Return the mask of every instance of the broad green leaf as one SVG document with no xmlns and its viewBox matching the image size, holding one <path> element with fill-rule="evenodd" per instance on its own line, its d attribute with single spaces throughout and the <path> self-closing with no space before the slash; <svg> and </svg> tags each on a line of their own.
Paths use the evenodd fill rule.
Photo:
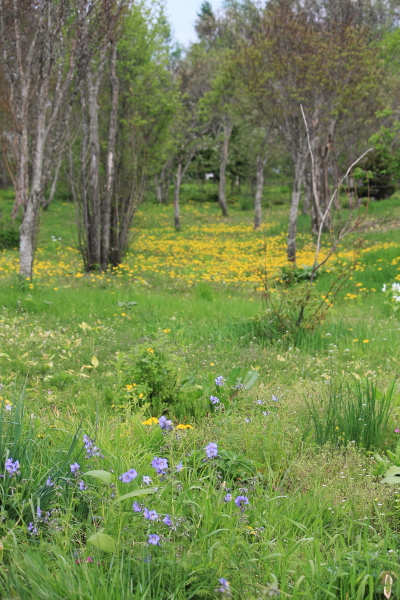
<svg viewBox="0 0 400 600">
<path fill-rule="evenodd" d="M 90 476 L 101 480 L 105 483 L 107 484 L 111 484 L 112 482 L 112 474 L 109 472 L 102 470 L 94 470 L 83 473 L 83 476 Z"/>
<path fill-rule="evenodd" d="M 388 470 L 385 474 L 384 480 L 383 478 L 381 482 L 381 483 L 394 484 L 400 484 L 400 468 L 395 466 L 391 466 Z"/>
<path fill-rule="evenodd" d="M 112 537 L 108 535 L 103 533 L 103 530 L 100 530 L 88 538 L 87 542 L 91 544 L 100 550 L 110 553 L 114 553 L 116 548 L 116 541 Z"/>
<path fill-rule="evenodd" d="M 150 488 L 146 489 L 143 489 L 135 490 L 126 494 L 122 495 L 115 499 L 115 502 L 120 502 L 126 499 L 153 494 L 157 491 L 155 488 Z"/>
<path fill-rule="evenodd" d="M 255 370 L 250 370 L 246 375 L 244 382 L 244 386 L 246 390 L 250 390 L 251 388 L 256 382 L 259 376 L 257 371 Z"/>
</svg>

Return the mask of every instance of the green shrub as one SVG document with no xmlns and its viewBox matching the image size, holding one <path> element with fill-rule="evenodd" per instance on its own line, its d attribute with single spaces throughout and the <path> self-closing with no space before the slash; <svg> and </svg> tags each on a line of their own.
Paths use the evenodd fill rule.
<svg viewBox="0 0 400 600">
<path fill-rule="evenodd" d="M 18 224 L 14 222 L 10 219 L 4 217 L 0 215 L 0 250 L 7 249 L 12 249 L 19 246 L 19 233 Z"/>
</svg>

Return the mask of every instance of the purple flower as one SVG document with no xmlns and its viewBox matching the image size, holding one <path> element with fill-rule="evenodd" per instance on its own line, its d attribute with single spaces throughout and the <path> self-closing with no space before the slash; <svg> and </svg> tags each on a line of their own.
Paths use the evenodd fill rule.
<svg viewBox="0 0 400 600">
<path fill-rule="evenodd" d="M 272 395 L 272 400 L 275 402 L 279 401 L 279 398 L 274 395 Z"/>
<path fill-rule="evenodd" d="M 6 404 L 5 406 L 5 410 L 10 411 L 12 410 L 12 405 L 10 404 Z"/>
<path fill-rule="evenodd" d="M 104 458 L 104 456 L 100 451 L 98 447 L 94 445 L 94 440 L 90 438 L 85 434 L 83 437 L 83 441 L 85 446 L 86 452 L 88 457 L 99 457 Z"/>
<path fill-rule="evenodd" d="M 245 387 L 244 384 L 240 383 L 239 383 L 234 387 L 239 390 L 244 388 Z"/>
<path fill-rule="evenodd" d="M 244 509 L 244 506 L 249 504 L 249 501 L 247 497 L 245 496 L 239 495 L 241 496 L 237 496 L 234 501 L 237 507 L 240 508 Z"/>
<path fill-rule="evenodd" d="M 226 502 L 230 502 L 232 499 L 232 495 L 231 493 L 227 493 L 224 498 L 225 503 Z"/>
<path fill-rule="evenodd" d="M 259 399 L 256 401 L 257 404 L 262 405 L 263 403 L 263 401 Z"/>
<path fill-rule="evenodd" d="M 167 525 L 169 527 L 173 526 L 172 525 L 172 522 L 168 514 L 164 516 L 163 523 Z"/>
<path fill-rule="evenodd" d="M 137 471 L 134 469 L 130 469 L 130 470 L 122 474 L 119 478 L 123 483 L 128 483 L 135 479 L 137 476 Z"/>
<path fill-rule="evenodd" d="M 158 474 L 165 474 L 165 472 L 168 468 L 168 460 L 163 458 L 155 457 L 154 457 L 151 463 L 151 466 L 156 470 Z"/>
<path fill-rule="evenodd" d="M 145 506 L 144 511 L 144 518 L 151 521 L 155 521 L 158 519 L 158 515 L 156 511 L 155 510 L 151 510 L 149 511 Z"/>
<path fill-rule="evenodd" d="M 212 442 L 206 446 L 205 450 L 208 458 L 212 458 L 218 455 L 218 447 L 216 443 L 212 443 Z"/>
<path fill-rule="evenodd" d="M 55 484 L 54 483 L 49 476 L 46 481 L 46 485 L 51 487 Z"/>
<path fill-rule="evenodd" d="M 166 430 L 172 429 L 172 421 L 167 419 L 166 418 L 165 416 L 161 416 L 159 420 L 158 419 L 158 423 L 161 429 Z"/>
<path fill-rule="evenodd" d="M 12 461 L 14 460 L 10 458 L 6 460 L 5 464 L 5 468 L 9 475 L 19 474 L 19 472 L 20 464 L 18 460 L 14 461 Z"/>
<path fill-rule="evenodd" d="M 262 413 L 264 416 L 268 416 L 270 413 L 270 411 L 262 411 Z"/>
<path fill-rule="evenodd" d="M 176 472 L 180 472 L 182 470 L 183 466 L 182 462 L 178 463 L 175 468 Z"/>
<path fill-rule="evenodd" d="M 42 515 L 42 511 L 41 511 L 40 507 L 37 507 L 37 517 L 40 519 Z"/>
<path fill-rule="evenodd" d="M 148 544 L 155 545 L 160 545 L 159 540 L 160 542 L 160 536 L 159 536 L 156 534 L 150 534 L 148 537 Z"/>
<path fill-rule="evenodd" d="M 220 586 L 217 590 L 221 593 L 230 594 L 230 585 L 228 581 L 224 578 L 220 578 L 219 581 Z"/>
<path fill-rule="evenodd" d="M 142 509 L 137 501 L 134 501 L 133 505 L 132 503 L 132 508 L 134 511 L 135 512 L 141 512 Z"/>
<path fill-rule="evenodd" d="M 79 471 L 80 467 L 80 465 L 76 462 L 70 465 L 70 469 L 73 474 L 75 474 Z"/>
<path fill-rule="evenodd" d="M 246 418 L 244 419 L 246 423 L 250 423 L 252 421 L 250 419 Z"/>
<path fill-rule="evenodd" d="M 221 375 L 219 375 L 215 380 L 215 384 L 218 386 L 223 386 L 225 383 L 225 378 Z"/>
<path fill-rule="evenodd" d="M 82 480 L 79 483 L 79 488 L 81 491 L 85 491 L 87 488 L 87 487 Z"/>
<path fill-rule="evenodd" d="M 38 529 L 36 525 L 32 522 L 30 522 L 27 528 L 31 535 L 36 535 L 38 533 Z"/>
<path fill-rule="evenodd" d="M 142 480 L 143 482 L 144 483 L 148 485 L 152 482 L 152 479 L 148 476 L 143 476 Z"/>
<path fill-rule="evenodd" d="M 210 398 L 210 402 L 214 405 L 218 404 L 220 401 L 218 397 L 211 395 Z"/>
</svg>

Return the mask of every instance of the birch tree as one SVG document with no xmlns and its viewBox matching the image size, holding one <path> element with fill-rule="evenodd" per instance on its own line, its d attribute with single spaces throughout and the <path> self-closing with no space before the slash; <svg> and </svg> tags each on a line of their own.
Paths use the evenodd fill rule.
<svg viewBox="0 0 400 600">
<path fill-rule="evenodd" d="M 0 67 L 5 83 L 3 87 L 4 103 L 9 113 L 10 129 L 2 133 L 2 140 L 12 157 L 8 165 L 15 191 L 14 217 L 21 209 L 23 214 L 20 229 L 20 277 L 31 279 L 34 259 L 35 243 L 39 225 L 39 208 L 44 196 L 44 191 L 55 171 L 59 153 L 64 143 L 73 100 L 91 55 L 102 46 L 115 5 L 112 0 L 59 0 L 44 0 L 37 2 L 30 0 L 0 0 Z"/>
</svg>

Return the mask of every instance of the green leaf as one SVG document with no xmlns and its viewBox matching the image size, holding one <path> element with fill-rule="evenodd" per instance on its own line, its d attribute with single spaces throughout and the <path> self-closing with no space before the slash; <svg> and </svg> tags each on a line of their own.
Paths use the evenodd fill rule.
<svg viewBox="0 0 400 600">
<path fill-rule="evenodd" d="M 259 376 L 257 371 L 255 370 L 250 370 L 246 375 L 244 381 L 244 386 L 247 391 L 251 389 L 251 388 L 256 382 Z"/>
<path fill-rule="evenodd" d="M 87 542 L 91 544 L 100 550 L 110 553 L 114 553 L 116 549 L 116 541 L 112 537 L 108 535 L 103 533 L 103 529 L 95 533 L 95 534 L 88 538 Z"/>
<path fill-rule="evenodd" d="M 82 476 L 89 476 L 100 479 L 101 480 L 105 483 L 107 484 L 111 484 L 112 482 L 112 474 L 109 472 L 102 470 L 92 470 L 82 474 L 84 475 Z"/>
<path fill-rule="evenodd" d="M 124 495 L 120 496 L 113 501 L 116 502 L 120 502 L 126 499 L 136 497 L 143 496 L 151 494 L 154 494 L 157 490 L 154 488 L 149 488 L 147 489 L 143 489 L 135 490 Z"/>
<path fill-rule="evenodd" d="M 400 484 L 400 468 L 395 466 L 391 466 L 388 470 L 385 474 L 384 480 L 383 478 L 381 482 L 381 483 L 394 484 Z"/>
</svg>

